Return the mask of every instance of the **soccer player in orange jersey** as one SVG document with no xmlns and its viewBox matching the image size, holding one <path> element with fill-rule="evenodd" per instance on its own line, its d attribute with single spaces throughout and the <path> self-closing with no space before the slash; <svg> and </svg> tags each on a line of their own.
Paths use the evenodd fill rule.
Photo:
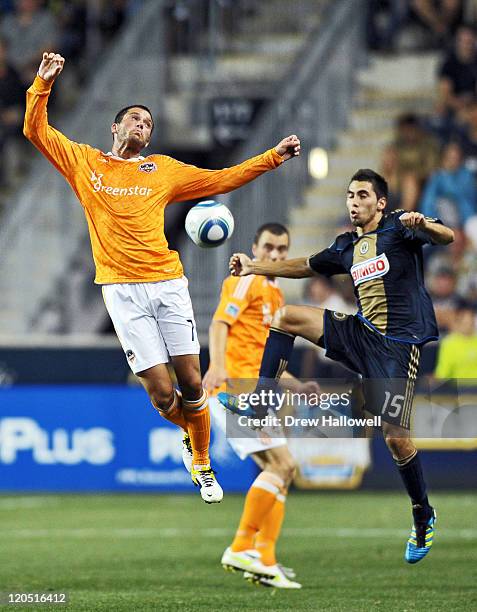
<svg viewBox="0 0 477 612">
<path fill-rule="evenodd" d="M 231 546 L 227 548 L 222 557 L 222 565 L 245 571 L 247 575 L 254 574 L 260 583 L 281 588 L 300 588 L 300 584 L 289 579 L 295 574 L 278 565 L 275 553 L 275 547 L 284 517 L 287 492 L 295 471 L 295 462 L 287 446 L 283 431 L 259 431 L 241 428 L 237 431 L 238 437 L 233 437 L 233 422 L 225 423 L 225 412 L 216 397 L 210 397 L 212 418 L 223 431 L 227 430 L 227 439 L 241 459 L 251 456 L 262 470 L 249 489 L 239 526 Z M 221 297 L 210 327 L 210 365 L 203 382 L 206 389 L 213 395 L 225 389 L 226 381 L 233 384 L 233 380 L 256 381 L 271 322 L 275 313 L 284 305 L 283 295 L 275 279 L 252 275 L 243 278 L 232 276 L 227 277 L 223 283 Z M 252 249 L 256 261 L 280 261 L 286 259 L 289 247 L 289 232 L 282 224 L 268 222 L 257 230 Z M 317 391 L 314 383 L 301 383 L 285 372 L 284 385 L 298 392 Z M 233 421 L 233 414 L 226 417 Z"/>
<path fill-rule="evenodd" d="M 181 201 L 228 192 L 279 166 L 282 162 L 299 155 L 301 141 L 294 135 L 284 138 L 275 148 L 233 167 L 217 171 L 200 169 L 163 155 L 140 156 L 141 151 L 148 146 L 154 126 L 153 118 L 148 108 L 141 105 L 132 105 L 118 112 L 111 127 L 113 142 L 110 154 L 87 145 L 73 142 L 48 124 L 47 104 L 52 85 L 64 67 L 64 58 L 54 53 L 44 53 L 36 78 L 28 90 L 24 134 L 68 181 L 85 210 L 96 268 L 96 283 L 102 285 L 104 300 L 131 368 L 144 385 L 153 405 L 162 416 L 181 427 L 190 437 L 193 453 L 192 479 L 200 488 L 202 498 L 209 503 L 220 502 L 224 494 L 210 466 L 209 452 L 210 418 L 206 391 L 202 387 L 198 356 L 199 348 L 190 298 L 178 253 L 170 250 L 164 232 L 164 209 L 171 201 Z M 166 367 L 170 358 L 182 393 L 175 392 Z"/>
</svg>

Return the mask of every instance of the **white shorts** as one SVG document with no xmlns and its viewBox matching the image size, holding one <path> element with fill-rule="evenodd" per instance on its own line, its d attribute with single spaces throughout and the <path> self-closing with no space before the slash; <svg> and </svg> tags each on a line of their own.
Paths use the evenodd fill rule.
<svg viewBox="0 0 477 612">
<path fill-rule="evenodd" d="M 248 456 L 257 452 L 271 449 L 277 447 L 287 445 L 287 440 L 283 433 L 283 430 L 275 428 L 265 428 L 258 430 L 237 426 L 237 432 L 241 437 L 234 437 L 231 435 L 234 430 L 234 419 L 239 418 L 227 411 L 220 403 L 216 397 L 209 397 L 209 404 L 210 412 L 213 425 L 217 427 L 226 435 L 226 439 L 240 459 L 244 460 Z"/>
<path fill-rule="evenodd" d="M 169 362 L 169 356 L 192 354 L 199 354 L 200 350 L 190 296 L 188 290 L 188 282 L 186 278 L 182 278 L 150 283 L 137 283 L 109 284 L 102 287 L 104 301 L 118 337 L 133 373 L 138 373 L 155 365 Z"/>
</svg>

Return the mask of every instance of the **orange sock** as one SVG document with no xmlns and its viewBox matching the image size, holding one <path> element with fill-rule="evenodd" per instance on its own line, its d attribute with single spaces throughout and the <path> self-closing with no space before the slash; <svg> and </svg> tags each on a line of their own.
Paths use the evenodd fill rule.
<svg viewBox="0 0 477 612">
<path fill-rule="evenodd" d="M 161 416 L 167 420 L 177 425 L 182 428 L 186 433 L 188 429 L 186 421 L 183 414 L 181 404 L 181 397 L 176 390 L 174 393 L 174 398 L 172 403 L 167 410 L 161 410 L 157 409 Z"/>
<path fill-rule="evenodd" d="M 193 401 L 182 399 L 183 414 L 187 425 L 187 429 L 190 437 L 193 453 L 193 465 L 210 465 L 209 453 L 210 435 L 210 417 L 207 392 L 204 390 L 202 397 L 198 400 Z"/>
<path fill-rule="evenodd" d="M 265 516 L 255 539 L 255 548 L 260 552 L 262 561 L 264 565 L 273 565 L 277 563 L 275 552 L 276 543 L 278 539 L 284 519 L 285 509 L 286 494 L 280 493 L 276 497 L 275 503 L 269 513 Z"/>
<path fill-rule="evenodd" d="M 246 497 L 243 511 L 237 532 L 231 546 L 232 551 L 237 552 L 253 548 L 255 536 L 260 529 L 263 522 L 264 517 L 269 514 L 276 501 L 276 497 L 284 483 L 281 478 L 271 472 L 263 471 L 258 476 L 253 483 L 248 492 Z"/>
</svg>

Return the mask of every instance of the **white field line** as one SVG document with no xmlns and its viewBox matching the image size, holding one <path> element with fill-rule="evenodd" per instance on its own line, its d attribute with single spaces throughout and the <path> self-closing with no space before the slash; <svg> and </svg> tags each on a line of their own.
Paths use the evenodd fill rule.
<svg viewBox="0 0 477 612">
<path fill-rule="evenodd" d="M 94 527 L 90 528 L 12 529 L 0 530 L 0 539 L 59 538 L 70 539 L 95 538 L 148 538 L 152 537 L 163 538 L 172 538 L 197 535 L 207 538 L 220 538 L 235 533 L 232 528 L 144 528 L 101 528 Z M 356 539 L 401 538 L 405 537 L 409 534 L 409 530 L 396 529 L 366 528 L 308 528 L 292 527 L 283 529 L 282 537 L 290 537 L 303 536 L 321 538 L 344 538 Z M 445 539 L 477 540 L 477 529 L 442 529 L 437 537 Z"/>
<path fill-rule="evenodd" d="M 6 510 L 25 509 L 49 506 L 57 506 L 60 502 L 60 498 L 52 496 L 23 496 L 19 497 L 0 497 L 0 510 Z"/>
</svg>

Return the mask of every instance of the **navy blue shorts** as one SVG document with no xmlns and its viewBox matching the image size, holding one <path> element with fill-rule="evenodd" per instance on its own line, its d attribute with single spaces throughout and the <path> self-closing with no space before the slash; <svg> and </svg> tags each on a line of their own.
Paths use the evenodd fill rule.
<svg viewBox="0 0 477 612">
<path fill-rule="evenodd" d="M 417 345 L 391 340 L 372 330 L 357 316 L 325 310 L 324 317 L 324 333 L 317 344 L 326 349 L 326 356 L 341 363 L 352 370 L 362 375 L 366 410 L 375 415 L 381 416 L 384 421 L 409 429 L 410 423 L 415 382 L 418 370 L 420 357 L 420 349 Z"/>
</svg>

